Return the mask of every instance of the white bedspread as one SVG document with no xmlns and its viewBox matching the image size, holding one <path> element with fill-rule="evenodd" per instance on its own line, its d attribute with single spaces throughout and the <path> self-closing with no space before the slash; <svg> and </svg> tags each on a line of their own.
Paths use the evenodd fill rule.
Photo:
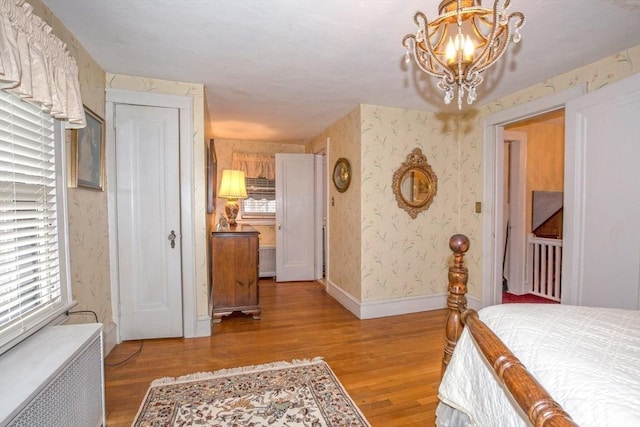
<svg viewBox="0 0 640 427">
<path fill-rule="evenodd" d="M 571 416 L 577 424 L 583 427 L 624 426 L 640 426 L 640 311 L 542 304 L 509 304 L 489 307 L 480 310 L 480 317 L 512 351 L 551 395 Z M 483 358 L 479 354 L 470 336 L 464 329 L 439 389 L 439 397 L 441 401 L 466 413 L 475 426 L 512 427 L 528 425 L 525 415 L 515 408 Z"/>
</svg>

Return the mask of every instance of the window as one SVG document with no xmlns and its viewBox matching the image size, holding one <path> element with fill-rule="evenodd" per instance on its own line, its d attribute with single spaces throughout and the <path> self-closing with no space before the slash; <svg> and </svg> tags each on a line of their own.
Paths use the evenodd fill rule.
<svg viewBox="0 0 640 427">
<path fill-rule="evenodd" d="M 59 124 L 49 114 L 9 93 L 0 90 L 0 354 L 62 314 L 71 306 L 68 282 L 66 231 L 66 214 L 62 139 Z"/>
<path fill-rule="evenodd" d="M 268 179 L 261 177 L 256 178 L 245 178 L 247 194 L 247 198 L 242 201 L 242 218 L 261 217 L 271 217 L 275 216 L 276 209 L 275 190 L 275 180 Z"/>
</svg>

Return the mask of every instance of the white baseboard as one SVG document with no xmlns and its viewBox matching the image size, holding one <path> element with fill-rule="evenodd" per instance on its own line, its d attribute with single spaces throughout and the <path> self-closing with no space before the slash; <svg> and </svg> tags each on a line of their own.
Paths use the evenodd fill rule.
<svg viewBox="0 0 640 427">
<path fill-rule="evenodd" d="M 115 323 L 111 323 L 110 325 L 103 325 L 103 334 L 104 356 L 105 357 L 111 352 L 117 343 L 117 328 Z M 208 316 L 200 316 L 197 318 L 196 331 L 196 335 L 193 337 L 202 337 L 211 335 L 211 318 Z"/>
<path fill-rule="evenodd" d="M 198 316 L 197 319 L 196 329 L 196 333 L 194 338 L 197 337 L 211 336 L 211 317 L 207 315 L 203 316 Z"/>
<path fill-rule="evenodd" d="M 106 357 L 113 349 L 117 343 L 117 329 L 115 323 L 112 323 L 108 325 L 103 325 L 103 337 L 104 357 Z"/>
<path fill-rule="evenodd" d="M 325 282 L 325 288 L 328 293 L 349 311 L 362 320 L 361 313 L 361 303 L 352 296 L 339 287 L 334 284 L 334 283 L 327 279 Z"/>
<path fill-rule="evenodd" d="M 326 289 L 329 294 L 348 310 L 360 319 L 367 319 L 385 317 L 433 310 L 446 309 L 446 305 L 447 293 L 426 295 L 422 296 L 397 298 L 367 302 L 363 302 L 359 301 L 332 282 L 327 280 Z M 478 310 L 482 307 L 481 302 L 478 298 L 471 296 L 467 296 L 467 302 L 468 307 Z"/>
<path fill-rule="evenodd" d="M 469 308 L 473 309 L 477 311 L 481 309 L 483 307 L 481 299 L 476 297 L 467 295 L 467 308 Z"/>
<path fill-rule="evenodd" d="M 427 311 L 437 310 L 446 308 L 446 294 L 433 294 L 424 296 L 406 297 L 366 302 L 361 303 L 361 307 L 362 319 L 376 318 L 406 314 Z"/>
</svg>

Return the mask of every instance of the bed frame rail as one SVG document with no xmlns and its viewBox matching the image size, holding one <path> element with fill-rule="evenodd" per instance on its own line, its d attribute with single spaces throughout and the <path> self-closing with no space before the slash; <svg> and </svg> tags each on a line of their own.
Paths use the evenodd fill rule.
<svg viewBox="0 0 640 427">
<path fill-rule="evenodd" d="M 467 308 L 466 294 L 467 290 L 468 271 L 464 266 L 464 256 L 469 248 L 469 240 L 465 235 L 457 234 L 452 236 L 449 243 L 454 259 L 448 274 L 449 283 L 447 305 L 448 312 L 445 332 L 446 338 L 446 346 L 444 351 L 442 373 L 446 370 L 462 330 L 466 326 L 480 351 L 513 398 L 535 427 L 563 427 L 578 426 L 571 418 L 527 370 L 525 367 L 479 317 L 475 310 Z"/>
</svg>

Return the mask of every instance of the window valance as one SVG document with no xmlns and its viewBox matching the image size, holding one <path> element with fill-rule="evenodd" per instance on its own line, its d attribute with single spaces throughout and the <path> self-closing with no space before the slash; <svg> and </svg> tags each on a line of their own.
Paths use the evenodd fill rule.
<svg viewBox="0 0 640 427">
<path fill-rule="evenodd" d="M 275 156 L 266 154 L 234 153 L 232 153 L 232 169 L 244 171 L 246 177 L 253 178 L 263 177 L 271 180 L 275 180 Z"/>
<path fill-rule="evenodd" d="M 80 128 L 86 125 L 78 78 L 78 68 L 75 60 L 66 48 L 66 44 L 52 34 L 52 28 L 39 17 L 33 14 L 33 7 L 23 0 L 0 0 L 0 89 L 13 93 L 22 99 L 38 106 L 55 118 L 68 121 L 67 127 Z"/>
</svg>

